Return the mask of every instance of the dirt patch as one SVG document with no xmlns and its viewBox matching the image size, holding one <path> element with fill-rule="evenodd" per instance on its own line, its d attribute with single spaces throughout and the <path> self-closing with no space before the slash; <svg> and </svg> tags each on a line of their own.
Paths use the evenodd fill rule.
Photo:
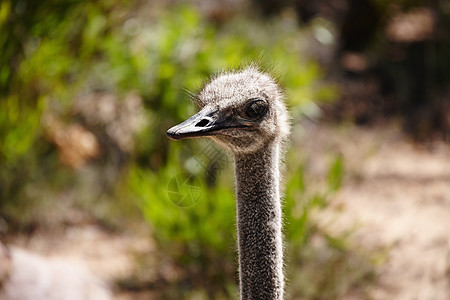
<svg viewBox="0 0 450 300">
<path fill-rule="evenodd" d="M 131 294 L 121 293 L 115 285 L 115 281 L 127 278 L 132 278 L 138 269 L 136 257 L 140 255 L 153 255 L 154 249 L 149 234 L 145 228 L 134 232 L 112 232 L 96 224 L 89 223 L 87 224 L 80 224 L 62 229 L 53 229 L 39 230 L 30 236 L 27 235 L 17 236 L 11 239 L 10 244 L 36 254 L 49 261 L 59 261 L 74 264 L 88 269 L 95 276 L 109 283 L 111 289 L 115 295 L 114 299 L 126 300 L 127 299 L 140 299 L 138 298 L 131 298 Z M 150 296 L 145 299 L 153 299 Z"/>
<path fill-rule="evenodd" d="M 331 202 L 330 208 L 320 217 L 324 220 L 337 217 L 336 228 L 354 228 L 354 242 L 369 249 L 386 249 L 385 256 L 377 262 L 378 283 L 371 291 L 372 299 L 415 299 L 420 300 L 430 299 L 439 300 L 450 299 L 450 217 L 450 146 L 437 142 L 426 146 L 414 144 L 394 128 L 385 128 L 367 129 L 342 126 L 338 128 L 324 125 L 309 124 L 304 124 L 302 131 L 304 136 L 297 141 L 306 141 L 302 146 L 311 158 L 310 171 L 319 173 L 324 172 L 328 155 L 338 152 L 342 154 L 346 165 L 346 179 L 343 187 Z"/>
</svg>

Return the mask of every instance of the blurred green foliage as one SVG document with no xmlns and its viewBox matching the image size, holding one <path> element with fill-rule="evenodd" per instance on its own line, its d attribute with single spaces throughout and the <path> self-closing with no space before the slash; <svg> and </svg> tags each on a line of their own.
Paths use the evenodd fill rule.
<svg viewBox="0 0 450 300">
<path fill-rule="evenodd" d="M 329 101 L 335 96 L 335 88 L 318 83 L 322 75 L 317 63 L 302 57 L 302 37 L 294 17 L 287 15 L 264 21 L 237 15 L 229 22 L 214 24 L 202 16 L 193 6 L 185 5 L 156 8 L 157 13 L 141 13 L 139 2 L 103 0 L 91 3 L 75 1 L 4 1 L 0 4 L 0 46 L 3 50 L 0 62 L 0 217 L 20 222 L 39 221 L 39 202 L 55 203 L 68 196 L 78 205 L 89 203 L 87 211 L 112 224 L 106 213 L 97 214 L 95 207 L 106 201 L 122 205 L 137 205 L 152 228 L 154 237 L 161 255 L 168 256 L 182 273 L 186 284 L 180 287 L 176 299 L 189 298 L 189 293 L 201 289 L 210 299 L 234 298 L 236 291 L 235 205 L 232 172 L 217 165 L 214 159 L 200 159 L 197 154 L 210 144 L 203 142 L 169 143 L 165 135 L 166 129 L 195 112 L 185 90 L 197 90 L 206 77 L 225 68 L 234 68 L 256 61 L 264 68 L 277 75 L 285 88 L 288 102 L 296 120 L 317 101 Z M 311 221 L 311 212 L 326 205 L 329 196 L 341 186 L 344 162 L 339 156 L 331 165 L 325 188 L 317 192 L 310 189 L 299 155 L 290 155 L 297 163 L 290 164 L 286 187 L 285 212 L 285 233 L 293 269 L 298 268 L 308 251 L 311 239 L 317 235 L 324 236 L 329 249 L 339 249 L 337 259 L 341 259 L 346 248 L 321 232 Z M 114 94 L 120 103 L 130 91 L 137 93 L 142 101 L 146 125 L 133 135 L 134 147 L 124 148 L 107 137 L 110 127 L 91 123 L 75 109 L 76 99 L 98 93 Z M 68 130 L 72 124 L 82 125 L 83 131 L 94 134 L 101 148 L 102 156 L 73 169 L 62 164 L 63 143 L 57 139 L 71 139 Z M 328 288 L 324 295 L 319 281 L 308 281 L 310 298 L 332 299 L 334 295 Z M 298 295 L 297 286 L 293 285 L 291 295 Z"/>
<path fill-rule="evenodd" d="M 130 188 L 139 202 L 146 218 L 153 226 L 155 239 L 163 253 L 170 256 L 184 272 L 183 280 L 188 282 L 187 286 L 203 290 L 211 298 L 233 298 L 236 293 L 237 268 L 236 261 L 237 253 L 235 219 L 235 202 L 231 170 L 227 169 L 221 171 L 215 187 L 208 187 L 202 179 L 203 169 L 198 173 L 189 171 L 189 159 L 185 160 L 181 171 L 179 165 L 180 149 L 176 149 L 168 160 L 168 166 L 157 173 L 133 167 L 129 179 Z M 330 196 L 341 186 L 343 173 L 343 162 L 340 155 L 331 161 L 324 186 L 318 188 L 307 185 L 313 180 L 307 174 L 299 156 L 292 150 L 288 156 L 296 158 L 297 164 L 290 167 L 287 175 L 286 194 L 284 201 L 284 230 L 287 246 L 286 248 L 289 262 L 287 270 L 289 280 L 296 284 L 289 284 L 288 291 L 292 298 L 306 296 L 311 298 L 332 299 L 344 293 L 357 282 L 366 280 L 372 275 L 370 265 L 361 253 L 351 253 L 345 237 L 329 235 L 316 225 L 312 218 L 315 212 L 326 206 Z M 189 299 L 191 288 L 184 291 L 182 285 L 178 289 L 177 297 Z M 314 239 L 323 239 L 323 249 L 318 249 L 310 243 Z M 178 196 L 187 198 L 183 203 L 170 193 L 177 192 Z M 209 142 L 204 142 L 201 147 L 210 147 Z M 308 268 L 307 272 L 300 271 L 305 264 Z M 321 268 L 313 268 L 313 264 L 321 264 Z M 324 250 L 328 258 L 320 257 Z M 199 164 L 200 158 L 194 156 L 194 160 Z M 176 179 L 175 187 L 170 187 Z"/>
<path fill-rule="evenodd" d="M 136 168 L 132 170 L 129 179 L 130 189 L 134 191 L 145 217 L 152 226 L 155 240 L 163 254 L 169 256 L 176 267 L 182 270 L 182 279 L 174 284 L 179 285 L 176 298 L 190 298 L 186 296 L 199 289 L 205 291 L 212 298 L 224 297 L 233 298 L 237 288 L 234 283 L 236 268 L 235 263 L 236 259 L 235 208 L 234 194 L 229 184 L 220 183 L 213 188 L 208 188 L 202 178 L 181 170 L 175 154 L 169 158 L 167 167 L 157 172 Z M 176 197 L 187 197 L 182 204 Z"/>
<path fill-rule="evenodd" d="M 374 280 L 374 273 L 368 254 L 364 250 L 353 247 L 349 241 L 350 231 L 341 234 L 329 233 L 325 224 L 316 224 L 314 217 L 317 212 L 327 206 L 331 196 L 341 187 L 344 173 L 344 163 L 342 157 L 338 155 L 332 158 L 329 164 L 327 174 L 319 188 L 311 183 L 318 180 L 308 176 L 303 163 L 297 166 L 293 166 L 288 174 L 288 180 L 286 188 L 286 198 L 284 204 L 286 246 L 287 256 L 287 271 L 289 280 L 288 291 L 289 297 L 293 299 L 335 299 L 344 297 L 349 290 L 358 290 L 361 295 L 365 293 L 364 287 L 369 282 Z M 333 227 L 333 220 L 327 225 Z"/>
</svg>

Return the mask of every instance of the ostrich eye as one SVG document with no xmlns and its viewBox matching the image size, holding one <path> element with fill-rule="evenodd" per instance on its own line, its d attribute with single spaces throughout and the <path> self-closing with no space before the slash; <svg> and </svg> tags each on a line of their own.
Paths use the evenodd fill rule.
<svg viewBox="0 0 450 300">
<path fill-rule="evenodd" d="M 254 99 L 249 102 L 244 109 L 244 110 L 241 116 L 249 119 L 254 120 L 258 119 L 262 117 L 266 114 L 268 110 L 268 106 L 266 102 L 260 99 Z"/>
</svg>

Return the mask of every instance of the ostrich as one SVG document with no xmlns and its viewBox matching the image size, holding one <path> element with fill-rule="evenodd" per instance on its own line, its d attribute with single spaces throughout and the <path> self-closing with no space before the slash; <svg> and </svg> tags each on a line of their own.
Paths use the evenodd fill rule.
<svg viewBox="0 0 450 300">
<path fill-rule="evenodd" d="M 280 193 L 280 167 L 283 145 L 289 134 L 289 116 L 284 103 L 283 94 L 274 79 L 253 65 L 241 70 L 232 72 L 224 72 L 211 79 L 198 94 L 195 99 L 201 111 L 182 123 L 171 128 L 167 132 L 168 137 L 175 140 L 199 137 L 209 137 L 231 151 L 234 157 L 236 182 L 238 246 L 239 260 L 240 299 L 283 299 L 284 287 L 283 269 L 282 220 Z"/>
</svg>

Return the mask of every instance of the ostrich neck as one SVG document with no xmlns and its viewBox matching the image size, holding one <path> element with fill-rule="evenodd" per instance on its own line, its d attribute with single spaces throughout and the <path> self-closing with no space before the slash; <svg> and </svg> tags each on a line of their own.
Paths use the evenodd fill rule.
<svg viewBox="0 0 450 300">
<path fill-rule="evenodd" d="M 279 169 L 279 143 L 273 142 L 261 150 L 254 153 L 235 154 L 236 191 L 239 258 L 240 296 L 242 300 L 255 299 L 279 300 L 283 298 L 284 283 L 283 278 L 281 217 L 281 206 L 279 192 L 279 182 L 280 178 Z"/>
</svg>

